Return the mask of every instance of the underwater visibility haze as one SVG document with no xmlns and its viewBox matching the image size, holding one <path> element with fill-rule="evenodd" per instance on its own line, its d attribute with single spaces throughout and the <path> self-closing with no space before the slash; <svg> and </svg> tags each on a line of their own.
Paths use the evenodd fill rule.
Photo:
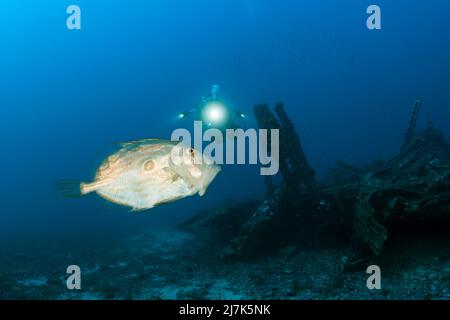
<svg viewBox="0 0 450 320">
<path fill-rule="evenodd" d="M 450 300 L 450 133 L 450 2 L 445 0 L 425 1 L 367 1 L 171 0 L 96 1 L 6 0 L 0 2 L 0 120 L 2 181 L 0 191 L 0 299 L 427 299 Z M 279 129 L 279 173 L 273 176 L 261 176 L 262 163 L 196 165 L 174 166 L 169 157 L 173 130 L 185 128 L 194 135 L 194 120 L 203 121 L 203 131 L 210 129 Z M 77 265 L 82 273 L 82 289 L 67 287 L 67 267 Z M 382 271 L 382 288 L 369 288 L 367 267 L 375 265 Z M 369 29 L 367 8 L 374 3 L 381 11 L 379 28 Z M 79 26 L 70 29 L 72 10 L 74 4 L 79 12 Z M 186 148 L 183 154 L 191 162 L 199 150 Z"/>
</svg>

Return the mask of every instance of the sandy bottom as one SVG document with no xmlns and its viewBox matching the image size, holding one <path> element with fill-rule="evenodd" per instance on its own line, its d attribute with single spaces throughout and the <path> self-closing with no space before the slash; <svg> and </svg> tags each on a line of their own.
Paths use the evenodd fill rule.
<svg viewBox="0 0 450 320">
<path fill-rule="evenodd" d="M 196 239 L 193 235 L 175 230 L 151 231 L 132 237 L 109 243 L 67 243 L 26 245 L 3 248 L 0 254 L 0 299 L 242 299 L 450 299 L 450 244 L 440 239 L 411 239 L 406 236 L 390 244 L 383 255 L 352 270 L 343 272 L 344 267 L 352 255 L 350 248 L 320 248 L 299 249 L 287 247 L 272 257 L 250 262 L 226 262 L 220 260 L 213 245 Z M 366 264 L 378 264 L 382 273 L 382 290 L 369 290 L 366 286 Z M 66 267 L 73 264 L 80 265 L 82 290 L 68 290 L 66 286 Z"/>
</svg>

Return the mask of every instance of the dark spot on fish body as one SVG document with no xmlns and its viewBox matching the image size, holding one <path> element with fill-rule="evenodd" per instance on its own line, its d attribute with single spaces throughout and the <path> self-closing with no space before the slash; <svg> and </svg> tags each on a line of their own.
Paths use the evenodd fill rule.
<svg viewBox="0 0 450 320">
<path fill-rule="evenodd" d="M 144 165 L 144 170 L 148 172 L 153 170 L 155 168 L 155 164 L 153 160 L 151 160 L 147 161 Z"/>
</svg>

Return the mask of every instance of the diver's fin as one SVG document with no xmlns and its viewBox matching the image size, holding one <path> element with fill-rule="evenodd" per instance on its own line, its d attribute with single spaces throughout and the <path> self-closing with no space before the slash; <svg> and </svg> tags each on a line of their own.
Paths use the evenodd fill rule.
<svg viewBox="0 0 450 320">
<path fill-rule="evenodd" d="M 84 195 L 81 188 L 82 183 L 78 180 L 63 180 L 56 183 L 54 189 L 60 195 L 65 198 L 79 198 L 83 196 Z"/>
</svg>

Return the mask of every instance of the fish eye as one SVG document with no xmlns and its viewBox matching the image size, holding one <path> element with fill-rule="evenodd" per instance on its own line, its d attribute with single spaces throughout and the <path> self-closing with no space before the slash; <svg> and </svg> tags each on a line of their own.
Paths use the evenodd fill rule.
<svg viewBox="0 0 450 320">
<path fill-rule="evenodd" d="M 191 148 L 187 149 L 187 156 L 191 158 L 190 159 L 192 162 L 195 157 L 195 149 Z"/>
<path fill-rule="evenodd" d="M 144 170 L 147 171 L 151 171 L 155 168 L 155 164 L 153 160 L 149 160 L 151 161 L 147 161 L 144 165 Z"/>
</svg>

